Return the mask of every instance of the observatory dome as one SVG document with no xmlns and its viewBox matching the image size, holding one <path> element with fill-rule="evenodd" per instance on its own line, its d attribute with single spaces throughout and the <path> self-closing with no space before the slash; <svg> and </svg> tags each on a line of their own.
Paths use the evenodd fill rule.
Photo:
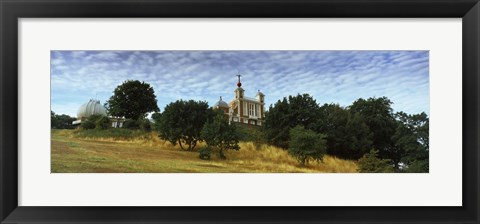
<svg viewBox="0 0 480 224">
<path fill-rule="evenodd" d="M 214 106 L 214 108 L 229 108 L 228 104 L 224 101 L 223 102 L 222 98 L 221 96 L 219 100 Z"/>
<path fill-rule="evenodd" d="M 101 105 L 99 100 L 90 99 L 89 102 L 85 103 L 86 104 L 81 105 L 77 112 L 77 117 L 78 119 L 90 117 L 92 115 L 97 114 L 107 116 L 105 108 Z"/>
</svg>

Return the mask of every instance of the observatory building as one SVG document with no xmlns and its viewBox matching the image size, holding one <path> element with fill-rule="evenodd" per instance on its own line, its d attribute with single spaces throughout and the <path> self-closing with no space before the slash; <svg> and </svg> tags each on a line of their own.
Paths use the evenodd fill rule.
<svg viewBox="0 0 480 224">
<path fill-rule="evenodd" d="M 238 79 L 237 87 L 234 92 L 235 96 L 233 100 L 231 100 L 229 104 L 222 100 L 221 96 L 219 100 L 213 107 L 213 109 L 222 110 L 228 117 L 230 123 L 234 122 L 261 126 L 264 120 L 265 116 L 264 111 L 265 113 L 264 104 L 265 96 L 262 92 L 258 91 L 255 98 L 245 97 L 245 92 L 243 88 L 241 88 L 242 84 L 240 79 L 241 75 L 237 75 Z"/>
<path fill-rule="evenodd" d="M 107 114 L 105 108 L 101 105 L 99 100 L 91 99 L 87 102 L 80 106 L 77 112 L 77 120 L 72 122 L 73 125 L 77 125 L 82 123 L 84 121 L 89 117 L 93 115 L 96 115 L 107 116 Z M 120 118 L 109 117 L 109 118 L 112 123 L 112 127 L 122 127 L 124 119 Z"/>
</svg>

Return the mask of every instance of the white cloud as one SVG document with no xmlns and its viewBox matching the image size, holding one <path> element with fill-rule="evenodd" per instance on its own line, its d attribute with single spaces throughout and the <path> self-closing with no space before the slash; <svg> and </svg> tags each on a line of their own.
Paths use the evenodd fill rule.
<svg viewBox="0 0 480 224">
<path fill-rule="evenodd" d="M 160 108 L 179 98 L 206 99 L 211 105 L 221 96 L 228 101 L 233 97 L 233 91 L 236 87 L 238 73 L 242 73 L 242 82 L 247 96 L 253 97 L 259 88 L 266 94 L 267 105 L 275 102 L 285 96 L 306 92 L 316 97 L 318 103 L 335 102 L 346 105 L 361 97 L 365 98 L 385 95 L 395 102 L 394 106 L 395 110 L 404 110 L 409 113 L 428 112 L 428 52 L 382 51 L 235 51 L 225 52 L 203 51 L 77 51 L 67 52 L 52 52 L 52 95 L 56 96 L 60 94 L 78 99 L 74 96 L 83 95 L 87 99 L 99 94 L 106 100 L 116 86 L 129 79 L 136 79 L 150 83 L 156 91 Z M 59 105 L 63 103 L 80 104 L 82 102 L 69 102 L 64 99 L 54 102 Z"/>
</svg>

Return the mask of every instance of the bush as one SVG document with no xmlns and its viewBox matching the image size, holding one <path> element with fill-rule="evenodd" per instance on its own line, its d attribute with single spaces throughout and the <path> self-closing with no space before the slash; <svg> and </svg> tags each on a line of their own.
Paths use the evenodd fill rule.
<svg viewBox="0 0 480 224">
<path fill-rule="evenodd" d="M 290 141 L 289 145 L 288 152 L 300 162 L 300 164 L 304 165 L 309 162 L 309 160 L 321 161 L 326 153 L 326 136 L 304 128 L 303 126 L 297 126 L 290 130 Z"/>
<path fill-rule="evenodd" d="M 140 127 L 140 125 L 138 121 L 130 119 L 126 119 L 124 122 L 122 127 L 128 129 L 133 129 L 131 130 L 139 129 Z"/>
<path fill-rule="evenodd" d="M 148 119 L 144 118 L 145 119 L 141 119 L 137 122 L 139 122 L 139 126 L 141 130 L 149 132 L 152 128 L 152 124 L 151 123 Z"/>
<path fill-rule="evenodd" d="M 199 151 L 199 158 L 203 160 L 210 160 L 211 156 L 211 152 L 209 147 L 208 146 L 203 148 Z"/>
<path fill-rule="evenodd" d="M 107 117 L 103 116 L 102 117 L 98 119 L 95 123 L 95 127 L 96 129 L 100 129 L 104 130 L 109 128 L 111 124 L 110 121 L 111 120 Z"/>
<path fill-rule="evenodd" d="M 82 123 L 80 125 L 81 128 L 87 130 L 96 128 L 95 127 L 95 123 L 89 120 L 84 120 L 86 121 L 82 121 Z"/>
<path fill-rule="evenodd" d="M 382 159 L 378 157 L 378 152 L 380 151 L 372 149 L 371 151 L 358 160 L 358 171 L 361 173 L 390 173 L 394 172 L 394 166 L 392 165 L 392 161 L 389 159 Z"/>
</svg>

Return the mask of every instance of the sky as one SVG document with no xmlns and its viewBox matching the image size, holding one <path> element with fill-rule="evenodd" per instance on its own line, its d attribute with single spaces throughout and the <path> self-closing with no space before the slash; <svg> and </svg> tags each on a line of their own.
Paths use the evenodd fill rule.
<svg viewBox="0 0 480 224">
<path fill-rule="evenodd" d="M 272 104 L 286 96 L 307 93 L 314 97 L 319 104 L 332 103 L 348 106 L 358 98 L 381 97 L 385 96 L 392 100 L 394 112 L 403 111 L 410 114 L 425 113 L 429 114 L 429 51 L 424 51 L 51 51 L 51 109 L 57 114 L 65 114 L 75 117 L 78 108 L 90 99 L 99 99 L 103 105 L 112 95 L 114 88 L 127 80 L 139 80 L 151 84 L 154 89 L 161 112 L 166 105 L 179 99 L 190 99 L 207 101 L 211 107 L 217 102 L 220 96 L 228 103 L 233 99 L 238 79 L 236 75 L 241 74 L 242 87 L 246 97 L 255 97 L 258 90 L 265 94 L 266 110 Z"/>
</svg>

